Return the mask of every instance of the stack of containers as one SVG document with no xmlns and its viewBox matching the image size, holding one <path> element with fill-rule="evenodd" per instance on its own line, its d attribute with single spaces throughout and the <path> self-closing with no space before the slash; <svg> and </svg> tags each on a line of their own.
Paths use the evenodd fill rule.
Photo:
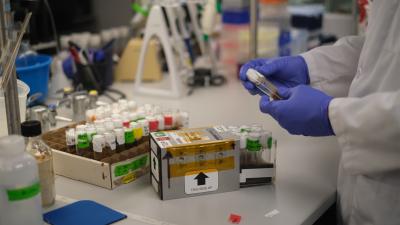
<svg viewBox="0 0 400 225">
<path fill-rule="evenodd" d="M 292 39 L 291 50 L 294 55 L 303 53 L 319 45 L 319 37 L 322 31 L 323 17 L 325 9 L 323 5 L 317 4 L 307 5 L 291 6 L 288 8 L 291 18 L 291 24 L 292 28 L 291 33 Z"/>
<path fill-rule="evenodd" d="M 249 24 L 250 20 L 249 9 L 249 1 L 245 0 L 231 0 L 229 1 L 224 1 L 222 5 L 222 21 L 223 23 L 220 41 L 221 51 L 220 58 L 225 70 L 228 75 L 238 75 L 238 67 L 241 62 L 247 61 L 249 54 Z"/>
<path fill-rule="evenodd" d="M 287 10 L 287 0 L 260 0 L 259 23 L 259 38 L 263 40 L 259 40 L 259 47 L 258 51 L 260 57 L 266 57 L 285 56 L 290 55 L 290 41 L 291 43 L 290 35 L 290 31 L 289 14 Z"/>
</svg>

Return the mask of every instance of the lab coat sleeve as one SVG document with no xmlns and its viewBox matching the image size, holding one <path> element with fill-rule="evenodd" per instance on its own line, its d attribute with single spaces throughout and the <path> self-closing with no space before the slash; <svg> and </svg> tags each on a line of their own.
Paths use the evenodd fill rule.
<svg viewBox="0 0 400 225">
<path fill-rule="evenodd" d="M 364 36 L 349 36 L 338 40 L 334 45 L 328 46 L 321 46 L 303 54 L 302 55 L 307 64 L 309 72 L 311 86 L 323 91 L 328 94 L 334 97 L 342 97 L 347 96 L 350 85 L 356 73 L 358 63 L 362 47 L 363 47 L 365 38 Z"/>
<path fill-rule="evenodd" d="M 368 175 L 372 176 L 381 174 L 384 172 L 391 172 L 400 171 L 400 90 L 393 92 L 384 92 L 376 93 L 360 98 L 336 98 L 332 100 L 329 106 L 329 118 L 342 150 L 342 163 L 345 170 L 354 175 Z"/>
</svg>

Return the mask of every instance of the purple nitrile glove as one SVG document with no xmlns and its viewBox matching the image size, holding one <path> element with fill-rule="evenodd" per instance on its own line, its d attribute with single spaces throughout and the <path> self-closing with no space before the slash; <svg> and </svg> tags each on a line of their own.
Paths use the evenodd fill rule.
<svg viewBox="0 0 400 225">
<path fill-rule="evenodd" d="M 255 85 L 248 80 L 246 73 L 249 68 L 255 69 L 262 74 L 278 88 L 283 87 L 288 88 L 303 84 L 309 84 L 310 82 L 307 64 L 302 56 L 289 56 L 285 57 L 281 57 L 272 59 L 257 59 L 251 60 L 241 67 L 240 72 L 240 78 L 245 88 L 253 95 L 262 93 L 255 87 Z"/>
<path fill-rule="evenodd" d="M 333 98 L 318 90 L 306 85 L 299 85 L 292 88 L 285 88 L 283 87 L 279 89 L 279 93 L 283 100 L 270 101 L 269 96 L 262 96 L 260 103 L 260 109 L 262 112 L 270 114 L 284 128 L 291 134 L 309 136 L 330 136 L 335 134 L 330 123 L 328 110 L 330 102 Z"/>
</svg>

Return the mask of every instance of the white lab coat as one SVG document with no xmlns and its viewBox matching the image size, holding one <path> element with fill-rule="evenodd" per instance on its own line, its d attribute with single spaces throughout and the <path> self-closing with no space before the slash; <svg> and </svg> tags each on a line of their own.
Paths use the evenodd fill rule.
<svg viewBox="0 0 400 225">
<path fill-rule="evenodd" d="M 368 28 L 365 37 L 347 37 L 339 40 L 335 45 L 317 48 L 302 55 L 308 64 L 311 84 L 315 87 L 335 97 L 331 102 L 329 108 L 329 117 L 341 149 L 341 158 L 338 181 L 338 200 L 341 216 L 341 223 L 349 225 L 400 225 L 400 219 L 400 0 L 374 0 L 370 9 Z"/>
</svg>

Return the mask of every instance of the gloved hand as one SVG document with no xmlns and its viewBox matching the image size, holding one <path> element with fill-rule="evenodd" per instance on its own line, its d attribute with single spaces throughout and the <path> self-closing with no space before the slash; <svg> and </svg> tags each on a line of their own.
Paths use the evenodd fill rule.
<svg viewBox="0 0 400 225">
<path fill-rule="evenodd" d="M 270 81 L 279 88 L 280 87 L 284 87 L 288 88 L 303 84 L 310 84 L 307 64 L 302 56 L 290 56 L 286 57 L 281 57 L 273 59 L 255 59 L 248 62 L 240 68 L 240 78 L 243 84 L 248 91 L 253 95 L 257 94 L 261 94 L 255 86 L 255 85 L 248 80 L 246 73 L 249 68 L 255 69 L 266 77 Z"/>
<path fill-rule="evenodd" d="M 329 120 L 328 110 L 330 102 L 333 98 L 320 91 L 305 85 L 300 85 L 293 88 L 281 88 L 277 90 L 284 100 L 280 100 L 270 101 L 269 96 L 262 96 L 260 103 L 260 108 L 262 112 L 270 114 L 274 119 L 278 121 L 280 125 L 292 134 L 308 136 L 327 136 L 334 135 L 334 133 Z"/>
</svg>

